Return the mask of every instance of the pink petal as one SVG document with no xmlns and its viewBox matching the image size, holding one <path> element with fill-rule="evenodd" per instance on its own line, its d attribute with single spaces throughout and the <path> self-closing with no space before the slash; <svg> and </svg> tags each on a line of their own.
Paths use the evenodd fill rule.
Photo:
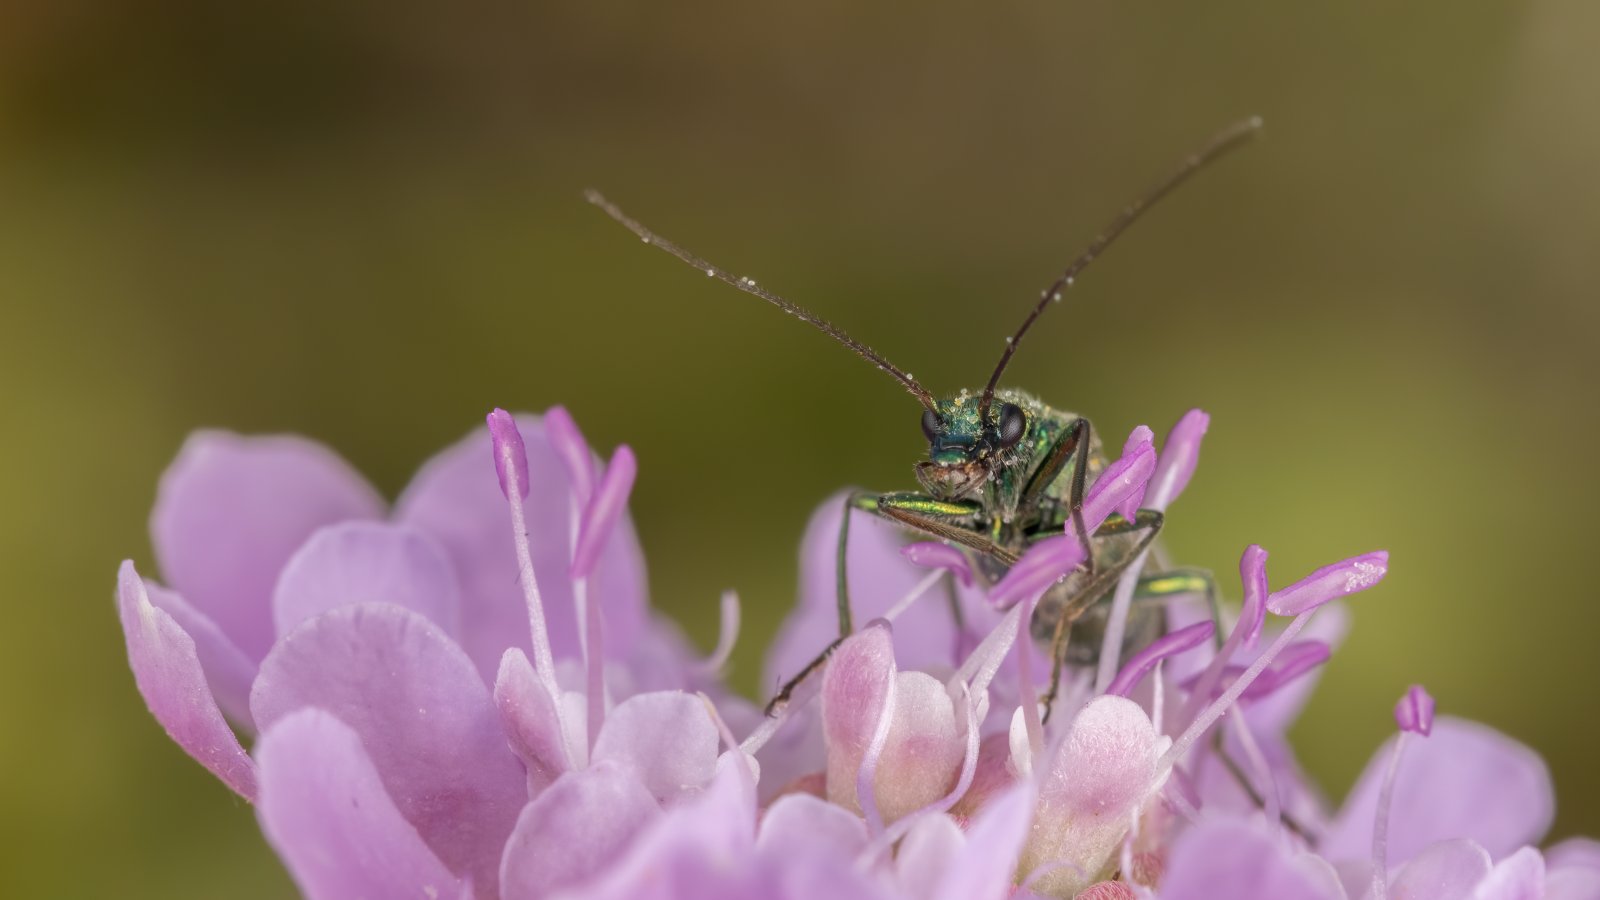
<svg viewBox="0 0 1600 900">
<path fill-rule="evenodd" d="M 609 712 L 593 749 L 592 758 L 595 762 L 612 761 L 631 774 L 658 800 L 664 803 L 703 789 L 715 773 L 719 736 L 702 700 L 697 696 L 681 692 L 655 692 L 631 696 Z"/>
<path fill-rule="evenodd" d="M 1158 895 L 1165 900 L 1344 900 L 1344 893 L 1333 870 L 1311 854 L 1286 852 L 1283 845 L 1244 821 L 1220 817 L 1203 820 L 1181 836 L 1171 850 Z"/>
<path fill-rule="evenodd" d="M 1600 900 L 1600 841 L 1584 838 L 1570 838 L 1551 847 L 1544 855 L 1546 869 L 1545 882 L 1545 900 Z"/>
<path fill-rule="evenodd" d="M 816 849 L 818 853 L 840 860 L 852 860 L 866 848 L 868 836 L 864 821 L 841 807 L 807 794 L 791 794 L 778 798 L 763 814 L 756 843 L 757 853 L 779 853 L 792 852 L 798 848 Z"/>
<path fill-rule="evenodd" d="M 1582 837 L 1573 837 L 1556 844 L 1548 849 L 1544 854 L 1548 869 L 1552 871 L 1563 868 L 1586 868 L 1600 872 L 1600 841 Z"/>
<path fill-rule="evenodd" d="M 766 897 L 751 886 L 755 861 L 753 853 L 756 811 L 753 794 L 748 790 L 748 773 L 733 765 L 723 768 L 704 793 L 677 806 L 648 827 L 619 858 L 610 859 L 601 879 L 563 896 L 571 900 L 666 900 L 670 898 L 716 900 L 740 897 Z"/>
<path fill-rule="evenodd" d="M 1032 818 L 1030 811 L 1036 799 L 1031 783 L 1023 783 L 1000 794 L 973 820 L 967 832 L 965 846 L 952 859 L 937 893 L 932 896 L 932 900 L 1000 900 L 1008 895 Z"/>
<path fill-rule="evenodd" d="M 314 900 L 393 897 L 450 897 L 460 890 L 458 882 L 396 808 L 356 733 L 328 713 L 307 708 L 279 720 L 265 731 L 256 752 L 261 768 L 261 795 L 258 809 L 263 831 L 290 871 L 302 892 Z"/>
<path fill-rule="evenodd" d="M 1035 891 L 1067 897 L 1093 883 L 1120 847 L 1135 812 L 1160 784 L 1156 763 L 1171 741 L 1159 735 L 1141 707 L 1126 698 L 1104 695 L 1089 702 L 1076 716 L 1044 774 L 1038 807 L 1021 868 L 1028 873 L 1045 865 L 1067 863 L 1042 876 L 1035 884 Z"/>
<path fill-rule="evenodd" d="M 494 688 L 493 696 L 511 748 L 522 761 L 527 772 L 529 797 L 535 797 L 559 776 L 573 768 L 572 757 L 555 703 L 536 675 L 527 657 L 519 649 L 509 649 L 504 655 Z"/>
<path fill-rule="evenodd" d="M 853 635 L 837 648 L 828 663 L 823 678 L 821 704 L 828 759 L 827 787 L 829 800 L 853 811 L 860 810 L 857 794 L 857 776 L 868 747 L 872 741 L 892 689 L 896 668 L 889 629 L 879 623 Z"/>
<path fill-rule="evenodd" d="M 503 651 L 514 646 L 531 655 L 527 610 L 517 579 L 518 569 L 506 505 L 490 462 L 492 438 L 486 429 L 478 428 L 424 465 L 397 503 L 396 520 L 427 534 L 442 546 L 454 565 L 461 591 L 461 642 L 486 682 L 495 678 Z M 516 422 L 525 443 L 531 489 L 526 506 L 528 532 L 551 643 L 556 659 L 580 657 L 571 580 L 567 574 L 573 548 L 568 534 L 571 512 L 567 473 L 537 417 L 518 416 Z M 607 656 L 614 660 L 628 660 L 646 625 L 648 610 L 643 556 L 631 524 L 625 517 L 612 532 L 588 585 L 590 601 L 600 603 L 605 615 Z"/>
<path fill-rule="evenodd" d="M 1541 838 L 1553 818 L 1554 796 L 1549 772 L 1541 758 L 1529 748 L 1486 726 L 1449 717 L 1436 718 L 1431 737 L 1411 741 L 1400 763 L 1391 808 L 1388 854 L 1392 864 L 1407 861 L 1435 841 L 1470 837 L 1497 859 Z M 1388 743 L 1372 758 L 1318 849 L 1331 860 L 1363 858 L 1369 854 L 1376 803 L 1392 747 Z"/>
<path fill-rule="evenodd" d="M 1430 845 L 1392 875 L 1388 891 L 1389 900 L 1456 900 L 1469 896 L 1474 887 L 1489 874 L 1492 864 L 1488 853 L 1474 841 L 1462 839 L 1440 842 Z"/>
<path fill-rule="evenodd" d="M 348 464 L 322 445 L 291 436 L 245 437 L 221 431 L 203 431 L 192 434 L 162 477 L 151 521 L 152 540 L 166 581 L 198 610 L 208 616 L 249 659 L 260 661 L 274 641 L 270 596 L 284 563 L 316 529 L 342 520 L 377 518 L 383 514 L 383 500 Z"/>
<path fill-rule="evenodd" d="M 1485 879 L 1478 884 L 1471 895 L 1471 900 L 1543 900 L 1545 893 L 1545 870 L 1543 858 L 1534 847 L 1523 847 L 1497 864 Z"/>
<path fill-rule="evenodd" d="M 305 620 L 342 605 L 357 603 L 389 603 L 408 608 L 431 620 L 447 634 L 457 633 L 460 597 L 454 572 L 442 549 L 423 533 L 400 525 L 358 521 L 332 525 L 319 530 L 290 558 L 279 578 L 272 600 L 277 633 L 284 636 Z"/>
<path fill-rule="evenodd" d="M 763 685 L 783 684 L 839 635 L 837 611 L 837 548 L 845 495 L 839 493 L 825 500 L 810 518 L 801 544 L 798 603 L 781 628 L 767 657 Z M 910 533 L 893 523 L 858 509 L 851 514 L 848 538 L 848 576 L 855 621 L 858 626 L 883 615 L 925 577 L 927 571 L 900 555 Z M 906 668 L 934 671 L 954 668 L 977 641 L 959 635 L 942 587 L 897 617 L 893 634 L 897 661 Z M 982 635 L 999 619 L 983 599 L 981 589 L 954 588 L 972 635 Z"/>
<path fill-rule="evenodd" d="M 1377 551 L 1348 559 L 1323 567 L 1292 585 L 1269 595 L 1266 605 L 1269 611 L 1282 616 L 1299 615 L 1335 599 L 1368 589 L 1381 581 L 1386 574 L 1388 565 L 1387 551 Z"/>
<path fill-rule="evenodd" d="M 147 581 L 145 586 L 149 600 L 157 608 L 167 613 L 194 642 L 197 656 L 217 705 L 228 718 L 249 732 L 254 733 L 254 724 L 249 709 L 249 692 L 257 670 L 257 663 L 244 655 L 211 619 L 190 605 L 179 595 Z"/>
<path fill-rule="evenodd" d="M 169 614 L 151 604 L 144 585 L 130 561 L 125 561 L 118 572 L 118 606 L 130 663 L 139 690 L 153 716 L 180 747 L 248 801 L 255 798 L 257 791 L 256 768 L 229 728 L 215 702 L 192 639 Z"/>
<path fill-rule="evenodd" d="M 922 817 L 907 832 L 896 847 L 894 862 L 894 869 L 901 893 L 907 897 L 922 898 L 934 898 L 948 877 L 949 869 L 966 845 L 967 840 L 959 825 L 950 816 L 937 814 Z"/>
<path fill-rule="evenodd" d="M 878 763 L 873 782 L 875 798 L 884 822 L 891 822 L 938 800 L 955 787 L 962 768 L 966 745 L 957 723 L 956 711 L 943 683 L 923 672 L 899 672 L 895 678 L 893 715 L 887 740 Z"/>
<path fill-rule="evenodd" d="M 1198 408 L 1184 414 L 1169 433 L 1161 451 L 1155 472 L 1151 478 L 1144 505 L 1149 508 L 1164 511 L 1184 490 L 1197 466 L 1201 442 L 1209 427 L 1209 416 Z"/>
<path fill-rule="evenodd" d="M 452 871 L 470 876 L 480 886 L 496 884 L 501 848 L 527 798 L 525 774 L 510 750 L 489 693 L 466 655 L 430 622 L 409 610 L 386 604 L 341 606 L 305 623 L 282 639 L 264 661 L 252 695 L 252 711 L 263 728 L 297 709 L 316 706 L 334 715 L 359 735 L 396 806 Z"/>
<path fill-rule="evenodd" d="M 1140 425 L 1135 427 L 1125 442 L 1122 454 L 1124 458 L 1145 453 L 1148 447 L 1149 462 L 1152 467 L 1150 473 L 1142 476 L 1146 487 L 1153 472 L 1156 461 L 1153 441 L 1155 436 L 1148 426 Z M 1143 503 L 1145 491 L 1142 487 L 1139 491 L 1130 491 L 1115 510 L 1126 519 L 1132 521 Z"/>
<path fill-rule="evenodd" d="M 640 832 L 661 816 L 659 808 L 648 790 L 623 768 L 603 762 L 588 769 L 565 773 L 523 810 L 506 845 L 499 870 L 502 900 L 538 900 L 603 875 L 619 861 Z"/>
</svg>

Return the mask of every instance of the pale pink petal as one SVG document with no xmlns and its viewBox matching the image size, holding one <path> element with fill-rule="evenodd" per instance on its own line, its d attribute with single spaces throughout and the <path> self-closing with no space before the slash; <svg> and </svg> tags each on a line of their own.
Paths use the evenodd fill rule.
<svg viewBox="0 0 1600 900">
<path fill-rule="evenodd" d="M 763 814 L 756 843 L 757 852 L 781 854 L 802 847 L 815 847 L 819 853 L 841 861 L 852 860 L 865 849 L 868 838 L 867 829 L 861 818 L 848 812 L 844 808 L 808 794 L 790 794 L 778 798 Z"/>
<path fill-rule="evenodd" d="M 965 843 L 946 871 L 945 877 L 931 900 L 1000 900 L 1008 895 L 1032 818 L 1030 811 L 1036 799 L 1032 784 L 1023 783 L 1009 789 L 995 797 L 975 818 L 968 829 Z"/>
<path fill-rule="evenodd" d="M 1011 743 L 1009 730 L 988 735 L 981 740 L 977 765 L 972 783 L 963 797 L 950 811 L 953 815 L 971 817 L 1002 792 L 1013 785 L 1018 779 L 1011 765 Z"/>
<path fill-rule="evenodd" d="M 1496 864 L 1485 879 L 1478 884 L 1470 896 L 1472 900 L 1543 900 L 1545 892 L 1545 868 L 1543 858 L 1534 847 L 1523 847 Z"/>
<path fill-rule="evenodd" d="M 358 735 L 327 712 L 307 708 L 278 720 L 265 731 L 256 752 L 261 769 L 261 792 L 258 811 L 264 833 L 286 865 L 303 894 L 313 900 L 380 900 L 393 897 L 450 897 L 461 889 L 456 878 L 437 858 L 391 800 Z"/>
<path fill-rule="evenodd" d="M 1549 869 L 1545 875 L 1545 891 L 1542 900 L 1600 900 L 1600 872 L 1585 868 Z"/>
<path fill-rule="evenodd" d="M 1469 896 L 1475 886 L 1489 874 L 1492 864 L 1489 854 L 1473 840 L 1457 839 L 1434 843 L 1418 854 L 1392 875 L 1388 890 L 1389 900 L 1456 900 Z"/>
<path fill-rule="evenodd" d="M 377 518 L 383 514 L 384 502 L 353 468 L 324 446 L 295 436 L 245 437 L 215 430 L 193 433 L 162 477 L 150 523 L 153 543 L 166 582 L 214 622 L 249 659 L 260 661 L 275 639 L 270 598 L 281 568 L 316 529 L 342 520 Z"/>
<path fill-rule="evenodd" d="M 1158 734 L 1143 709 L 1127 698 L 1105 695 L 1092 700 L 1077 715 L 1044 773 L 1038 806 L 1021 868 L 1028 873 L 1043 866 L 1064 863 L 1036 880 L 1033 889 L 1040 893 L 1066 897 L 1103 877 L 1138 808 L 1161 785 L 1156 763 L 1171 741 Z"/>
<path fill-rule="evenodd" d="M 491 460 L 492 439 L 488 429 L 475 428 L 461 441 L 432 458 L 419 471 L 397 503 L 396 520 L 428 534 L 444 548 L 454 566 L 461 590 L 461 642 L 486 682 L 494 680 L 504 650 L 515 647 L 531 655 L 527 608 L 517 577 L 518 569 L 507 508 Z M 556 658 L 579 658 L 580 650 L 569 567 L 572 552 L 570 495 L 566 470 L 537 417 L 524 415 L 515 418 L 526 448 L 530 492 L 526 504 L 527 527 L 550 640 Z M 625 515 L 613 530 L 589 583 L 589 598 L 604 610 L 607 659 L 628 661 L 648 618 L 644 558 L 631 523 Z"/>
<path fill-rule="evenodd" d="M 504 655 L 494 688 L 493 695 L 510 747 L 522 761 L 527 772 L 528 796 L 535 797 L 559 776 L 573 768 L 567 735 L 563 730 L 555 702 L 537 677 L 527 657 L 519 649 L 509 649 Z"/>
<path fill-rule="evenodd" d="M 502 900 L 538 900 L 602 875 L 618 862 L 639 833 L 662 814 L 650 792 L 622 767 L 601 762 L 590 769 L 565 773 L 523 810 L 506 845 L 499 870 Z"/>
<path fill-rule="evenodd" d="M 838 647 L 829 661 L 823 677 L 821 702 L 827 749 L 828 796 L 831 801 L 853 811 L 860 811 L 857 786 L 857 778 L 867 750 L 873 739 L 893 687 L 896 670 L 890 629 L 878 623 L 857 633 Z"/>
<path fill-rule="evenodd" d="M 573 900 L 636 900 L 702 897 L 709 899 L 740 896 L 728 888 L 749 880 L 753 859 L 756 811 L 748 772 L 731 765 L 720 770 L 706 791 L 668 811 L 643 832 L 620 857 L 610 859 L 599 880 L 563 896 Z"/>
<path fill-rule="evenodd" d="M 895 678 L 893 715 L 887 740 L 878 763 L 873 783 L 876 801 L 884 821 L 891 822 L 939 800 L 955 787 L 962 768 L 966 744 L 957 722 L 957 714 L 945 685 L 924 672 L 899 672 Z"/>
<path fill-rule="evenodd" d="M 702 700 L 696 696 L 681 692 L 655 692 L 629 697 L 608 713 L 592 752 L 594 762 L 611 761 L 630 773 L 658 800 L 665 803 L 703 788 L 715 773 L 719 736 Z"/>
<path fill-rule="evenodd" d="M 192 639 L 169 614 L 151 604 L 144 585 L 130 561 L 123 562 L 118 576 L 118 605 L 130 664 L 139 690 L 154 717 L 177 744 L 241 796 L 254 800 L 257 790 L 256 768 L 229 728 L 213 698 Z"/>
<path fill-rule="evenodd" d="M 1438 717 L 1431 737 L 1410 741 L 1399 767 L 1390 815 L 1388 854 L 1392 865 L 1408 860 L 1434 841 L 1470 837 L 1497 859 L 1541 838 L 1553 820 L 1554 798 L 1549 772 L 1542 759 L 1529 748 L 1486 726 L 1449 717 Z M 1375 810 L 1383 776 L 1392 748 L 1392 740 L 1377 752 L 1354 787 L 1319 848 L 1328 859 L 1360 858 L 1370 853 Z"/>
<path fill-rule="evenodd" d="M 389 603 L 408 608 L 428 618 L 449 635 L 458 631 L 459 591 L 452 566 L 440 547 L 424 534 L 408 527 L 384 523 L 355 521 L 328 526 L 316 532 L 287 562 L 278 580 L 272 599 L 276 631 L 281 637 L 306 620 L 341 605 L 374 602 Z"/>
<path fill-rule="evenodd" d="M 897 846 L 894 861 L 895 876 L 902 895 L 914 898 L 935 898 L 949 876 L 949 870 L 960 855 L 967 842 L 965 835 L 954 819 L 946 815 L 936 814 L 921 817 L 907 832 Z"/>
<path fill-rule="evenodd" d="M 1584 838 L 1571 838 L 1555 845 L 1545 852 L 1546 874 L 1545 879 L 1546 891 L 1544 900 L 1600 900 L 1600 841 Z"/>
<path fill-rule="evenodd" d="M 211 619 L 190 605 L 179 594 L 145 581 L 148 598 L 155 607 L 167 613 L 194 642 L 197 656 L 218 706 L 227 717 L 248 732 L 255 732 L 249 709 L 249 692 L 257 670 L 257 663 L 244 655 Z"/>
<path fill-rule="evenodd" d="M 1600 872 L 1600 841 L 1582 837 L 1573 837 L 1560 842 L 1549 848 L 1544 854 L 1548 869 L 1552 871 L 1563 868 L 1586 868 Z"/>
<path fill-rule="evenodd" d="M 1219 817 L 1201 821 L 1178 838 L 1169 855 L 1158 896 L 1165 900 L 1344 900 L 1344 892 L 1333 869 L 1312 854 L 1287 851 L 1281 843 L 1245 821 Z"/>
<path fill-rule="evenodd" d="M 480 886 L 497 884 L 500 850 L 526 799 L 526 776 L 509 747 L 490 693 L 463 652 L 430 622 L 414 612 L 383 603 L 339 607 L 308 621 L 282 639 L 264 661 L 252 695 L 252 710 L 263 729 L 294 710 L 314 706 L 330 712 L 359 735 L 395 804 L 452 871 L 469 876 Z"/>
</svg>

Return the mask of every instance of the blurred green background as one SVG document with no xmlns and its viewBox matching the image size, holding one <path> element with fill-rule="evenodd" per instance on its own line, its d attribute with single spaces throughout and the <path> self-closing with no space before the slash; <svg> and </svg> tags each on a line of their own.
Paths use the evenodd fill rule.
<svg viewBox="0 0 1600 900">
<path fill-rule="evenodd" d="M 647 2 L 322 4 L 169 0 L 111 5 L 23 1 L 0 8 L 0 560 L 6 588 L 0 655 L 0 895 L 22 897 L 286 897 L 292 890 L 244 807 L 167 741 L 134 692 L 110 598 L 118 559 L 152 560 L 144 524 L 158 475 L 193 427 L 305 432 L 333 445 L 393 496 L 425 457 L 479 423 L 487 408 L 568 405 L 599 447 L 629 441 L 642 460 L 635 504 L 656 600 L 708 644 L 720 589 L 738 587 L 748 612 L 735 678 L 754 694 L 761 650 L 792 597 L 797 538 L 815 503 L 839 486 L 912 487 L 920 409 L 892 383 L 799 324 L 642 246 L 579 199 L 593 184 L 664 233 L 832 318 L 941 392 L 981 383 L 1027 304 L 1112 212 L 1218 125 L 1250 113 L 1266 117 L 1265 138 L 1217 167 L 1129 234 L 1034 331 L 1008 378 L 1120 435 L 1141 422 L 1161 432 L 1192 405 L 1214 415 L 1200 472 L 1168 523 L 1172 555 L 1233 580 L 1239 550 L 1262 542 L 1281 582 L 1333 559 L 1382 546 L 1394 553 L 1391 578 L 1355 605 L 1355 631 L 1295 735 L 1309 766 L 1337 797 L 1392 727 L 1389 708 L 1409 682 L 1427 683 L 1444 710 L 1488 721 L 1545 753 L 1562 799 L 1555 833 L 1600 833 L 1600 768 L 1595 765 L 1600 599 L 1595 590 L 1597 237 L 1600 232 L 1600 8 L 1590 1 L 1276 0 L 849 3 Z"/>
</svg>

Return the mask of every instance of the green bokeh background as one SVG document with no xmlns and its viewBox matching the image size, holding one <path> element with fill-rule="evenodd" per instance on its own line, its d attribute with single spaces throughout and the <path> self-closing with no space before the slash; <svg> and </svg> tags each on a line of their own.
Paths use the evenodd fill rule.
<svg viewBox="0 0 1600 900">
<path fill-rule="evenodd" d="M 1597 236 L 1600 232 L 1600 8 L 1589 1 L 1079 0 L 909 3 L 575 2 L 555 4 L 21 3 L 0 7 L 0 573 L 0 893 L 8 897 L 286 897 L 293 892 L 247 809 L 172 746 L 145 712 L 128 673 L 110 596 L 118 559 L 153 565 L 145 525 L 157 477 L 191 428 L 302 432 L 329 442 L 392 496 L 425 457 L 479 423 L 487 408 L 568 405 L 599 447 L 630 442 L 642 462 L 635 503 L 656 602 L 709 644 L 720 589 L 739 588 L 747 614 L 734 677 L 754 694 L 762 649 L 792 598 L 797 538 L 816 501 L 845 484 L 907 488 L 920 448 L 917 406 L 889 381 L 788 318 L 645 249 L 579 199 L 594 184 L 668 235 L 838 321 L 940 391 L 980 383 L 1030 300 L 1112 212 L 1217 125 L 1249 113 L 1267 118 L 1265 138 L 1186 189 L 1105 257 L 1030 337 L 1008 380 L 1092 417 L 1111 436 L 1203 406 L 1214 416 L 1201 470 L 1168 522 L 1174 557 L 1232 576 L 1242 546 L 1263 543 L 1279 580 L 1377 546 L 1393 551 L 1391 578 L 1355 605 L 1355 629 L 1295 736 L 1310 769 L 1338 796 L 1392 726 L 1388 709 L 1409 682 L 1427 683 L 1443 710 L 1488 721 L 1545 753 L 1561 796 L 1555 834 L 1600 833 L 1595 580 Z"/>
</svg>

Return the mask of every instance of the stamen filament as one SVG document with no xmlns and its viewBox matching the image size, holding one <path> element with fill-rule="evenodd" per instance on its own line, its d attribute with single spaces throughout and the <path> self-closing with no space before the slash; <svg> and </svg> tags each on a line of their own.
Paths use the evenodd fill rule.
<svg viewBox="0 0 1600 900">
<path fill-rule="evenodd" d="M 1372 895 L 1375 900 L 1387 900 L 1388 877 L 1387 866 L 1387 835 L 1392 797 L 1401 758 L 1409 738 L 1409 732 L 1402 730 L 1398 735 L 1385 774 L 1378 801 L 1374 824 L 1373 847 Z"/>
<path fill-rule="evenodd" d="M 1314 612 L 1313 608 L 1293 618 L 1278 637 L 1245 671 L 1233 684 L 1200 713 L 1157 763 L 1157 772 L 1163 774 L 1182 757 L 1199 737 L 1236 702 L 1238 698 L 1266 668 L 1277 654 L 1292 641 Z"/>
</svg>

